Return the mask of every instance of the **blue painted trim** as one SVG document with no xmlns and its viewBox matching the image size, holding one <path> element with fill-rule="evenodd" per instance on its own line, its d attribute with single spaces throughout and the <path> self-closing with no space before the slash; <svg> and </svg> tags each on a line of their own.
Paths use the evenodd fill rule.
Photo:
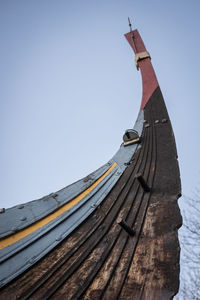
<svg viewBox="0 0 200 300">
<path fill-rule="evenodd" d="M 129 163 L 138 146 L 137 144 L 130 145 L 125 148 L 122 144 L 117 152 L 109 162 L 85 178 L 57 192 L 56 195 L 50 195 L 34 201 L 9 209 L 2 215 L 0 215 L 0 219 L 1 236 L 13 233 L 14 227 L 21 229 L 46 216 L 72 199 L 82 192 L 91 185 L 108 170 L 115 161 L 117 165 L 102 181 L 93 191 L 73 207 L 41 228 L 37 230 L 28 236 L 12 245 L 5 248 L 0 251 L 0 288 L 6 284 L 26 270 L 45 255 L 57 245 L 65 238 L 90 215 L 105 198 L 117 182 Z M 134 129 L 138 131 L 140 137 L 142 133 L 144 120 L 144 113 L 140 110 L 137 120 L 135 124 Z M 23 225 L 19 221 L 22 217 L 27 217 Z M 3 224 L 3 230 L 1 227 Z"/>
<path fill-rule="evenodd" d="M 4 213 L 0 215 L 0 238 L 5 237 L 14 233 L 15 231 L 20 230 L 28 226 L 46 216 L 65 204 L 82 192 L 90 186 L 110 168 L 110 165 L 107 163 L 86 177 L 60 190 L 56 192 L 46 196 L 40 199 L 28 202 L 24 204 L 18 205 L 8 209 L 6 209 Z M 22 221 L 21 218 L 26 218 L 26 220 Z M 58 195 L 55 198 L 54 195 Z"/>
</svg>

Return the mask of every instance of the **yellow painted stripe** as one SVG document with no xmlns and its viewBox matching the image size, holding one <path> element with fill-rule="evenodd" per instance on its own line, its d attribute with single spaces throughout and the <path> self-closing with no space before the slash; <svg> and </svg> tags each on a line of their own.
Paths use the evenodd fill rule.
<svg viewBox="0 0 200 300">
<path fill-rule="evenodd" d="M 0 240 L 0 250 L 5 248 L 10 245 L 11 245 L 24 238 L 38 229 L 42 227 L 50 222 L 68 210 L 83 199 L 85 197 L 106 177 L 117 165 L 117 164 L 115 161 L 112 166 L 96 181 L 89 187 L 84 191 L 76 197 L 51 214 L 23 229 L 18 232 L 11 235 Z"/>
</svg>

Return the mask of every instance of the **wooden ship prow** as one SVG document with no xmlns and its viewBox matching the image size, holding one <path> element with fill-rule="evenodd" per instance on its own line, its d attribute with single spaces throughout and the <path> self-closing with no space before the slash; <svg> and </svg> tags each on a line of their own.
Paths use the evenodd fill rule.
<svg viewBox="0 0 200 300">
<path fill-rule="evenodd" d="M 171 299 L 178 292 L 179 284 L 179 253 L 178 228 L 183 224 L 177 201 L 181 194 L 180 178 L 175 141 L 171 124 L 163 98 L 151 61 L 150 55 L 146 49 L 138 30 L 132 30 L 130 23 L 130 31 L 125 36 L 135 54 L 135 61 L 137 69 L 141 71 L 143 92 L 140 110 L 134 127 L 125 131 L 122 144 L 116 154 L 104 165 L 86 177 L 56 192 L 37 200 L 29 202 L 1 211 L 0 216 L 0 299 L 114 299 L 145 299 L 150 300 Z"/>
</svg>

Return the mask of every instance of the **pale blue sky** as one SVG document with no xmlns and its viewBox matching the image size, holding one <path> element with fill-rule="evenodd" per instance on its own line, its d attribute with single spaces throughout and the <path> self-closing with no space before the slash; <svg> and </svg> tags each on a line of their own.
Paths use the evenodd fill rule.
<svg viewBox="0 0 200 300">
<path fill-rule="evenodd" d="M 0 152 L 1 208 L 36 199 L 55 191 L 81 178 L 107 162 L 119 148 L 124 130 L 133 126 L 139 109 L 142 92 L 140 73 L 135 69 L 134 56 L 123 34 L 129 31 L 127 17 L 131 18 L 134 28 L 138 28 L 149 52 L 163 93 L 174 130 L 178 150 L 181 173 L 183 193 L 189 194 L 199 182 L 200 169 L 199 160 L 200 147 L 199 138 L 200 123 L 199 118 L 200 105 L 199 96 L 199 77 L 200 63 L 199 56 L 200 0 L 186 1 L 170 1 L 143 0 L 139 1 L 121 0 L 83 1 L 39 0 L 19 1 L 0 0 L 0 99 L 1 145 Z"/>
</svg>

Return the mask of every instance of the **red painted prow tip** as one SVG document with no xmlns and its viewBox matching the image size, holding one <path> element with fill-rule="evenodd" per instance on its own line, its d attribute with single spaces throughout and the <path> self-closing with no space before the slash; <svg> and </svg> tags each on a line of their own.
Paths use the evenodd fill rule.
<svg viewBox="0 0 200 300">
<path fill-rule="evenodd" d="M 137 64 L 139 69 L 141 70 L 142 80 L 143 91 L 142 96 L 141 106 L 141 110 L 144 109 L 148 101 L 155 90 L 159 85 L 152 65 L 151 62 L 151 58 L 149 57 L 145 57 L 144 59 L 138 60 Z M 143 52 L 147 52 L 146 48 L 137 29 L 133 30 L 132 29 L 130 25 L 130 32 L 126 33 L 125 36 L 129 43 L 135 54 L 138 54 Z"/>
</svg>

